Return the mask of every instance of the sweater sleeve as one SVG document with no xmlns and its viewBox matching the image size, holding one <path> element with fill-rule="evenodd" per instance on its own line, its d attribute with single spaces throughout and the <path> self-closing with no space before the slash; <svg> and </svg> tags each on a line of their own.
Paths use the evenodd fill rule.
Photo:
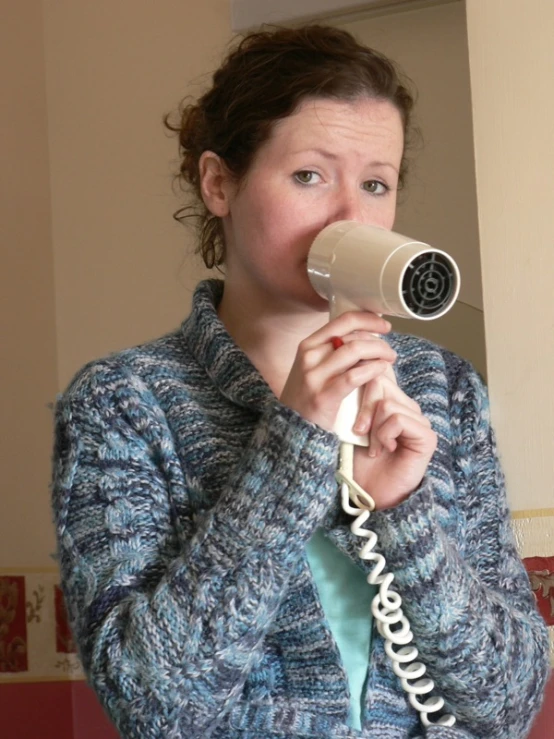
<svg viewBox="0 0 554 739">
<path fill-rule="evenodd" d="M 537 610 L 526 572 L 517 553 L 512 533 L 503 477 L 490 424 L 487 393 L 477 373 L 464 362 L 452 398 L 452 416 L 454 473 L 458 480 L 456 505 L 461 514 L 458 535 L 460 544 L 446 531 L 431 477 L 426 478 L 418 491 L 396 508 L 376 513 L 371 520 L 389 569 L 395 573 L 395 587 L 402 596 L 404 611 L 412 626 L 414 642 L 436 685 L 434 694 L 445 698 L 448 710 L 457 717 L 458 725 L 480 739 L 521 739 L 526 736 L 541 702 L 549 670 L 547 629 Z"/>
<path fill-rule="evenodd" d="M 69 615 L 87 677 L 113 721 L 125 737 L 207 737 L 240 695 L 248 674 L 260 659 L 264 639 L 304 545 L 336 495 L 335 475 L 337 439 L 276 402 L 267 407 L 217 502 L 206 513 L 193 513 L 183 473 L 164 415 L 143 382 L 120 367 L 94 365 L 57 402 L 54 460 L 53 503 L 63 584 Z"/>
</svg>

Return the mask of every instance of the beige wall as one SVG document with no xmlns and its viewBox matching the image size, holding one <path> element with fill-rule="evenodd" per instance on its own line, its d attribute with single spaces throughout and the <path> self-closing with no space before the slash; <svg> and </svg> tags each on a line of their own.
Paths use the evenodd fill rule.
<svg viewBox="0 0 554 739">
<path fill-rule="evenodd" d="M 187 91 L 199 92 L 203 76 L 214 68 L 231 33 L 228 0 L 165 0 L 143 3 L 132 0 L 29 0 L 19 3 L 1 0 L 0 44 L 2 184 L 2 267 L 1 274 L 3 360 L 1 370 L 2 485 L 0 499 L 0 567 L 42 567 L 53 565 L 50 555 L 54 548 L 48 488 L 52 439 L 50 410 L 46 407 L 79 367 L 90 359 L 174 328 L 188 311 L 190 292 L 201 271 L 197 263 L 185 257 L 192 238 L 170 218 L 178 203 L 171 191 L 171 161 L 176 156 L 176 141 L 166 137 L 160 119 Z"/>
<path fill-rule="evenodd" d="M 57 372 L 53 260 L 50 227 L 50 200 L 47 143 L 47 116 L 44 79 L 42 17 L 40 0 L 30 0 L 20 3 L 3 0 L 0 4 L 0 145 L 2 154 L 0 172 L 1 191 L 0 204 L 1 259 L 0 280 L 2 355 L 0 382 L 0 470 L 0 567 L 48 563 L 48 554 L 53 548 L 48 491 L 50 463 L 51 413 L 47 406 L 54 398 L 57 388 Z"/>
<path fill-rule="evenodd" d="M 554 4 L 549 0 L 467 0 L 467 7 L 479 213 L 483 274 L 488 368 L 492 408 L 513 508 L 520 509 L 554 508 L 554 304 L 552 297 L 554 273 L 554 229 L 552 216 L 554 199 L 554 103 L 552 95 L 554 75 Z M 551 523 L 551 543 L 554 531 Z"/>
<path fill-rule="evenodd" d="M 230 34 L 229 0 L 164 0 L 155 3 L 132 0 L 58 0 L 45 4 L 46 65 L 52 193 L 52 216 L 56 282 L 59 382 L 63 387 L 77 368 L 86 361 L 116 349 L 156 336 L 176 326 L 188 309 L 191 287 L 197 281 L 198 269 L 189 261 L 183 264 L 186 230 L 170 218 L 177 205 L 171 191 L 171 166 L 167 163 L 176 158 L 176 139 L 166 137 L 161 122 L 162 114 L 172 109 L 184 94 L 201 90 L 204 75 L 216 66 Z"/>
<path fill-rule="evenodd" d="M 463 1 L 437 6 L 431 6 L 393 14 L 337 23 L 365 42 L 396 60 L 416 85 L 418 91 L 417 120 L 423 136 L 422 144 L 414 153 L 406 190 L 402 193 L 395 228 L 400 232 L 427 242 L 450 253 L 459 265 L 462 277 L 461 301 L 445 317 L 433 322 L 393 320 L 396 329 L 425 336 L 469 359 L 485 377 L 486 370 L 484 323 L 483 318 L 476 189 L 473 149 L 471 98 L 465 10 Z"/>
</svg>

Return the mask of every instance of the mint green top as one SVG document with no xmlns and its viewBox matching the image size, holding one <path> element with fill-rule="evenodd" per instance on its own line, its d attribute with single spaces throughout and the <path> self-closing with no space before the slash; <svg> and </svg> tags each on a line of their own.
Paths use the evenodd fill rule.
<svg viewBox="0 0 554 739">
<path fill-rule="evenodd" d="M 372 623 L 371 602 L 376 592 L 376 587 L 368 585 L 365 574 L 323 534 L 322 530 L 318 529 L 308 543 L 306 550 L 308 559 L 324 611 L 340 653 L 348 678 L 351 698 L 350 717 L 350 726 L 361 730 L 362 695 L 369 662 Z"/>
</svg>

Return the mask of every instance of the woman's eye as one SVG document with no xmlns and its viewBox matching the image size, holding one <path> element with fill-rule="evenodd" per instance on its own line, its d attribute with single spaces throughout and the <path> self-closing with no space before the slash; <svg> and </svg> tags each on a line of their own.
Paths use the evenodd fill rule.
<svg viewBox="0 0 554 739">
<path fill-rule="evenodd" d="M 302 184 L 311 184 L 315 182 L 319 176 L 315 172 L 308 170 L 304 170 L 297 172 L 293 175 L 297 181 Z"/>
<path fill-rule="evenodd" d="M 382 195 L 386 193 L 390 188 L 382 182 L 377 180 L 368 180 L 363 183 L 363 189 L 368 192 L 378 195 Z"/>
</svg>

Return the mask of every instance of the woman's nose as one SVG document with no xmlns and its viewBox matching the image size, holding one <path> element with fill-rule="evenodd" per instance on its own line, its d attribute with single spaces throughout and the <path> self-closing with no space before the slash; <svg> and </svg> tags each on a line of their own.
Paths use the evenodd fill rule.
<svg viewBox="0 0 554 739">
<path fill-rule="evenodd" d="M 364 213 L 362 207 L 361 200 L 358 193 L 342 190 L 339 194 L 329 214 L 329 223 L 343 220 L 364 221 Z"/>
</svg>

